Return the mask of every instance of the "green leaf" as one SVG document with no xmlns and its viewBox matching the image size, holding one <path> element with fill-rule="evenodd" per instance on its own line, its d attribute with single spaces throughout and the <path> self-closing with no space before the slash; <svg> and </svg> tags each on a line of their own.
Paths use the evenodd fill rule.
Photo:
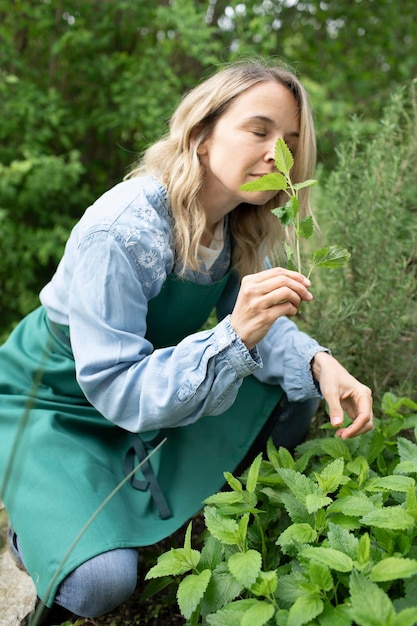
<svg viewBox="0 0 417 626">
<path fill-rule="evenodd" d="M 315 267 L 337 268 L 343 266 L 349 259 L 351 255 L 346 249 L 338 246 L 329 246 L 316 251 L 310 257 L 311 264 Z"/>
<path fill-rule="evenodd" d="M 257 599 L 242 599 L 228 604 L 223 608 L 213 614 L 207 615 L 206 620 L 210 626 L 236 626 L 241 623 L 241 621 L 246 612 L 253 606 L 255 606 L 258 601 Z"/>
<path fill-rule="evenodd" d="M 399 612 L 395 617 L 393 621 L 392 626 L 415 626 L 417 623 L 417 607 L 409 607 Z"/>
<path fill-rule="evenodd" d="M 328 535 L 329 547 L 340 551 L 348 555 L 353 559 L 357 558 L 359 542 L 358 538 L 353 533 L 337 524 L 330 522 L 329 527 Z"/>
<path fill-rule="evenodd" d="M 201 550 L 201 557 L 199 563 L 199 567 L 202 569 L 209 569 L 213 570 L 221 563 L 223 554 L 223 547 L 220 541 L 215 538 L 211 535 L 208 535 Z"/>
<path fill-rule="evenodd" d="M 310 622 L 316 617 L 322 613 L 324 606 L 319 594 L 304 594 L 297 599 L 289 611 L 288 617 L 287 626 L 301 626 Z"/>
<path fill-rule="evenodd" d="M 274 615 L 275 609 L 273 605 L 264 601 L 259 601 L 248 609 L 245 613 L 240 623 L 241 626 L 262 626 L 268 622 L 272 617 Z"/>
<path fill-rule="evenodd" d="M 240 534 L 238 523 L 234 520 L 221 515 L 214 506 L 207 506 L 204 510 L 205 523 L 210 533 L 217 539 L 223 543 L 229 545 L 235 545 L 239 544 L 242 538 Z"/>
<path fill-rule="evenodd" d="M 290 526 L 283 531 L 280 535 L 276 541 L 276 544 L 283 546 L 297 542 L 306 544 L 311 543 L 316 540 L 317 536 L 317 532 L 307 523 L 295 523 Z"/>
<path fill-rule="evenodd" d="M 314 179 L 308 179 L 304 181 L 299 183 L 294 183 L 293 185 L 293 189 L 297 191 L 300 189 L 312 186 L 317 185 L 318 181 Z"/>
<path fill-rule="evenodd" d="M 338 458 L 326 465 L 326 466 L 320 473 L 316 473 L 315 476 L 316 479 L 320 488 L 325 494 L 334 492 L 339 486 L 341 482 L 343 476 L 344 468 L 344 462 L 342 458 Z"/>
<path fill-rule="evenodd" d="M 402 508 L 399 506 L 392 506 L 381 509 L 374 508 L 375 510 L 363 516 L 360 520 L 362 523 L 370 526 L 374 526 L 378 528 L 388 528 L 394 530 L 405 530 L 414 526 L 415 522 L 414 518 L 410 515 Z"/>
<path fill-rule="evenodd" d="M 305 505 L 307 495 L 315 494 L 319 494 L 320 492 L 318 485 L 311 479 L 305 475 L 291 469 L 279 468 L 277 471 L 278 475 L 283 479 L 285 483 L 296 498 Z"/>
<path fill-rule="evenodd" d="M 307 509 L 309 513 L 314 513 L 319 510 L 327 506 L 332 502 L 331 498 L 322 494 L 310 494 L 306 496 L 305 503 Z"/>
<path fill-rule="evenodd" d="M 180 610 L 186 619 L 190 618 L 192 614 L 199 604 L 206 590 L 212 574 L 210 570 L 203 570 L 201 573 L 189 575 L 180 582 L 177 592 L 177 599 Z"/>
<path fill-rule="evenodd" d="M 370 573 L 370 579 L 375 582 L 383 582 L 406 578 L 417 574 L 417 561 L 412 559 L 396 557 L 388 557 L 377 563 L 373 567 Z"/>
<path fill-rule="evenodd" d="M 282 174 L 278 173 L 270 173 L 265 175 L 258 178 L 257 180 L 241 185 L 240 189 L 244 191 L 280 191 L 287 189 L 287 182 L 285 178 Z"/>
<path fill-rule="evenodd" d="M 364 533 L 359 539 L 358 552 L 358 562 L 363 565 L 368 564 L 370 557 L 370 544 L 371 546 L 370 538 L 368 533 Z"/>
<path fill-rule="evenodd" d="M 323 612 L 320 616 L 320 626 L 352 626 L 352 621 L 349 615 L 347 606 L 342 604 L 335 607 L 327 603 L 324 608 Z"/>
<path fill-rule="evenodd" d="M 277 169 L 285 175 L 289 176 L 292 167 L 294 163 L 294 159 L 292 154 L 285 141 L 278 137 L 275 147 L 275 164 Z"/>
<path fill-rule="evenodd" d="M 203 502 L 208 505 L 213 505 L 221 507 L 221 506 L 233 504 L 238 503 L 243 501 L 243 493 L 234 491 L 229 492 L 221 492 L 208 497 Z"/>
<path fill-rule="evenodd" d="M 322 452 L 323 453 L 328 455 L 333 458 L 337 459 L 341 458 L 347 461 L 351 461 L 351 454 L 348 446 L 346 442 L 339 437 L 328 437 L 321 439 L 318 443 Z"/>
<path fill-rule="evenodd" d="M 314 229 L 313 224 L 313 220 L 311 216 L 308 216 L 300 220 L 298 233 L 298 237 L 307 239 L 311 237 L 313 234 Z"/>
<path fill-rule="evenodd" d="M 366 491 L 375 491 L 386 490 L 390 492 L 402 492 L 406 493 L 411 486 L 415 486 L 416 484 L 415 480 L 409 476 L 395 475 L 387 475 L 389 476 L 380 477 L 371 479 L 364 487 Z"/>
<path fill-rule="evenodd" d="M 255 458 L 250 467 L 248 473 L 246 483 L 246 488 L 249 493 L 254 493 L 256 488 L 261 464 L 263 456 L 262 453 Z"/>
<path fill-rule="evenodd" d="M 230 571 L 237 581 L 249 589 L 256 581 L 261 570 L 262 560 L 260 553 L 250 548 L 247 552 L 239 552 L 230 556 L 228 560 L 228 566 Z"/>
<path fill-rule="evenodd" d="M 176 549 L 172 548 L 169 552 L 164 553 L 158 557 L 157 564 L 149 570 L 144 579 L 149 579 L 164 576 L 173 576 L 183 574 L 198 566 L 200 558 L 200 552 L 196 550 L 186 550 L 183 548 Z"/>
<path fill-rule="evenodd" d="M 266 597 L 274 594 L 277 587 L 278 581 L 277 572 L 274 570 L 266 572 L 260 572 L 256 581 L 250 588 L 251 593 L 257 596 L 264 596 Z"/>
<path fill-rule="evenodd" d="M 307 559 L 313 559 L 327 566 L 331 569 L 342 572 L 348 572 L 352 571 L 353 565 L 352 559 L 346 554 L 338 550 L 332 548 L 318 547 L 308 547 L 300 550 L 300 556 Z"/>
<path fill-rule="evenodd" d="M 291 196 L 289 200 L 286 202 L 285 206 L 272 209 L 272 213 L 278 217 L 281 223 L 284 227 L 289 225 L 294 226 L 296 223 L 296 217 L 299 211 L 300 205 L 298 200 L 295 196 Z"/>
<path fill-rule="evenodd" d="M 359 517 L 375 511 L 375 506 L 370 499 L 364 494 L 363 495 L 353 496 L 344 496 L 334 501 L 328 508 L 328 513 L 334 513 L 339 512 L 348 516 Z"/>
<path fill-rule="evenodd" d="M 230 572 L 226 563 L 222 561 L 213 572 L 206 591 L 202 600 L 201 607 L 204 614 L 212 613 L 216 611 L 239 596 L 242 592 L 244 588 L 242 584 L 238 582 Z"/>
<path fill-rule="evenodd" d="M 329 591 L 333 588 L 333 580 L 332 575 L 328 566 L 314 561 L 309 562 L 309 573 L 310 581 L 318 586 L 320 590 Z"/>
<path fill-rule="evenodd" d="M 351 575 L 349 584 L 351 596 L 350 601 L 351 604 L 349 612 L 354 621 L 361 625 L 372 626 L 380 626 L 383 624 L 391 624 L 395 614 L 394 608 L 387 594 L 373 582 L 354 570 Z"/>
<path fill-rule="evenodd" d="M 224 476 L 227 482 L 233 491 L 237 491 L 239 492 L 243 491 L 243 486 L 240 480 L 233 475 L 232 473 L 228 472 L 224 472 Z"/>
</svg>

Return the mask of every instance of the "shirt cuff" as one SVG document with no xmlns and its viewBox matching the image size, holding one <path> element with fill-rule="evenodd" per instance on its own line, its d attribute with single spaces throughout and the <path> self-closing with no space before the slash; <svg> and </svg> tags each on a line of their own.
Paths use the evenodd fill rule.
<svg viewBox="0 0 417 626">
<path fill-rule="evenodd" d="M 249 351 L 232 326 L 230 322 L 230 315 L 228 315 L 215 327 L 214 334 L 216 347 L 218 352 L 223 352 L 230 364 L 235 369 L 238 377 L 245 377 L 262 367 L 262 360 L 256 347 Z"/>
</svg>

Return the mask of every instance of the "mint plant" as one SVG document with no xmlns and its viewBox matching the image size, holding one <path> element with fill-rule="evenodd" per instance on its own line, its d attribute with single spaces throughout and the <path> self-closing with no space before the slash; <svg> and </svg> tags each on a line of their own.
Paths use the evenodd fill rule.
<svg viewBox="0 0 417 626">
<path fill-rule="evenodd" d="M 311 179 L 298 183 L 293 183 L 291 177 L 291 170 L 294 164 L 294 158 L 286 143 L 279 137 L 275 146 L 275 166 L 278 171 L 261 176 L 258 180 L 241 185 L 241 189 L 245 191 L 285 191 L 289 198 L 284 206 L 271 210 L 280 220 L 283 227 L 292 227 L 295 241 L 295 251 L 287 243 L 285 247 L 289 268 L 302 272 L 301 248 L 300 241 L 311 237 L 314 231 L 313 216 L 300 217 L 300 211 L 299 190 L 317 184 L 316 180 Z M 346 263 L 350 257 L 350 253 L 344 248 L 335 245 L 319 249 L 312 253 L 309 260 L 308 278 L 315 267 L 321 267 L 334 268 L 339 267 Z"/>
<path fill-rule="evenodd" d="M 160 579 L 177 585 L 177 599 L 180 610 L 188 625 L 245 626 L 413 626 L 417 621 L 417 404 L 408 399 L 385 394 L 382 405 L 382 419 L 376 419 L 374 430 L 358 438 L 345 440 L 325 436 L 302 443 L 293 454 L 268 442 L 266 459 L 259 455 L 242 478 L 225 473 L 228 490 L 213 495 L 205 501 L 204 516 L 207 529 L 201 550 L 191 547 L 191 523 L 187 530 L 184 546 L 162 554 L 147 575 L 147 579 Z"/>
</svg>

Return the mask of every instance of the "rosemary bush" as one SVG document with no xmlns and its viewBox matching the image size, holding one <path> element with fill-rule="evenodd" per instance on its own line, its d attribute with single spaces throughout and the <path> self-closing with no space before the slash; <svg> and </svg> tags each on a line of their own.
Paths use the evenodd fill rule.
<svg viewBox="0 0 417 626">
<path fill-rule="evenodd" d="M 375 397 L 380 400 L 386 389 L 415 398 L 417 386 L 417 362 L 415 358 L 417 347 L 417 294 L 416 285 L 417 261 L 417 83 L 408 90 L 397 91 L 391 98 L 377 132 L 372 136 L 360 135 L 358 122 L 351 121 L 351 140 L 339 148 L 337 168 L 322 181 L 314 198 L 315 212 L 320 228 L 320 237 L 346 247 L 352 255 L 349 262 L 343 269 L 315 274 L 313 284 L 314 302 L 302 311 L 307 331 L 332 348 L 335 354 L 352 373 L 373 389 Z"/>
</svg>

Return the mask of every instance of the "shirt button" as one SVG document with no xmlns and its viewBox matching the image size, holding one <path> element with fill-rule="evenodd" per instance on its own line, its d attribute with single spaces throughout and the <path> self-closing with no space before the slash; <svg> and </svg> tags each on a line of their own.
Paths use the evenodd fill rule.
<svg viewBox="0 0 417 626">
<path fill-rule="evenodd" d="M 227 339 L 225 337 L 221 337 L 220 340 L 219 344 L 223 346 L 226 345 L 227 341 Z"/>
</svg>

